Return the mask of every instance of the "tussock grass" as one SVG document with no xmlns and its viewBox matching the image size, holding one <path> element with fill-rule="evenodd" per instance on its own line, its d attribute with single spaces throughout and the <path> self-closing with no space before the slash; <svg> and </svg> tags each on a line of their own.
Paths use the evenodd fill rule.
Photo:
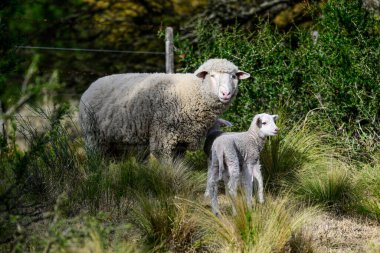
<svg viewBox="0 0 380 253">
<path fill-rule="evenodd" d="M 124 168 L 123 173 L 134 173 L 134 176 L 129 175 L 128 179 L 130 183 L 124 184 L 132 188 L 135 195 L 132 209 L 131 218 L 134 225 L 140 230 L 146 241 L 153 251 L 162 250 L 169 250 L 177 252 L 182 251 L 190 251 L 193 247 L 192 242 L 194 239 L 196 227 L 188 219 L 188 214 L 186 206 L 177 206 L 175 199 L 178 197 L 195 199 L 198 195 L 203 194 L 205 183 L 205 174 L 200 174 L 196 172 L 192 172 L 184 162 L 179 160 L 171 162 L 164 161 L 160 162 L 154 159 L 152 159 L 145 164 L 132 168 Z"/>
<path fill-rule="evenodd" d="M 267 187 L 273 192 L 277 192 L 287 190 L 291 192 L 300 200 L 309 204 L 323 206 L 335 211 L 347 211 L 351 209 L 350 207 L 358 198 L 355 183 L 355 169 L 347 163 L 349 160 L 342 157 L 337 146 L 332 140 L 331 135 L 310 129 L 310 124 L 307 118 L 286 131 L 282 131 L 278 136 L 269 139 L 261 155 L 261 159 L 265 175 L 264 177 L 267 181 Z M 286 128 L 281 116 L 278 124 L 281 129 Z"/>
<path fill-rule="evenodd" d="M 368 164 L 364 165 L 362 169 L 356 173 L 355 177 L 356 195 L 356 200 L 353 206 L 354 210 L 360 213 L 371 217 L 380 221 L 380 160 L 374 158 L 375 164 Z"/>
<path fill-rule="evenodd" d="M 292 235 L 299 231 L 307 221 L 317 213 L 317 209 L 313 208 L 301 209 L 289 201 L 288 197 L 278 198 L 267 197 L 266 203 L 262 205 L 256 204 L 251 211 L 246 207 L 243 199 L 240 195 L 236 202 L 237 215 L 232 217 L 221 213 L 220 218 L 216 217 L 209 209 L 195 203 L 190 203 L 193 209 L 192 219 L 199 227 L 202 235 L 201 240 L 210 251 L 231 252 L 281 252 L 291 245 Z M 300 242 L 293 245 L 300 245 L 303 243 Z M 297 240 L 302 240 L 300 235 Z M 308 244 L 305 240 L 305 245 Z"/>
<path fill-rule="evenodd" d="M 126 240 L 125 237 L 131 229 L 131 225 L 115 225 L 112 227 L 106 224 L 105 223 L 109 217 L 98 215 L 98 217 L 92 217 L 88 216 L 80 217 L 80 216 L 73 219 L 62 219 L 51 225 L 44 239 L 44 247 L 43 252 L 61 252 L 65 253 L 84 252 L 133 252 L 143 252 L 145 246 L 141 244 L 137 245 L 131 240 Z"/>
<path fill-rule="evenodd" d="M 326 166 L 308 166 L 298 173 L 295 187 L 294 188 L 295 193 L 298 198 L 311 204 L 316 204 L 336 210 L 347 210 L 349 206 L 355 199 L 355 188 L 354 183 L 352 180 L 351 172 L 345 163 L 337 160 L 331 160 L 331 164 Z"/>
<path fill-rule="evenodd" d="M 295 180 L 297 173 L 305 167 L 311 164 L 324 164 L 333 157 L 337 157 L 338 155 L 334 146 L 325 143 L 328 138 L 328 135 L 322 133 L 311 131 L 307 121 L 301 121 L 289 129 L 289 127 L 285 125 L 286 119 L 286 115 L 280 115 L 278 123 L 276 123 L 281 130 L 278 136 L 269 138 L 261 154 L 260 159 L 263 166 L 264 176 L 267 183 L 267 187 L 272 190 L 278 190 L 281 185 L 290 184 Z"/>
</svg>

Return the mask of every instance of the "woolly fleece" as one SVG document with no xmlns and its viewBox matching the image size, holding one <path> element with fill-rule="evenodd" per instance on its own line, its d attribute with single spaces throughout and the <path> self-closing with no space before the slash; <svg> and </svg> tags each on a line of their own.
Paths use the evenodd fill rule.
<svg viewBox="0 0 380 253">
<path fill-rule="evenodd" d="M 166 74 L 162 73 L 146 74 L 120 74 L 103 77 L 95 81 L 81 97 L 79 112 L 80 123 L 85 136 L 86 145 L 102 152 L 117 155 L 123 154 L 132 150 L 147 151 L 156 156 L 165 156 L 172 157 L 186 149 L 194 150 L 199 147 L 207 131 L 215 121 L 217 117 L 227 109 L 232 100 L 227 103 L 223 103 L 219 100 L 218 95 L 213 89 L 210 79 L 209 71 L 222 71 L 233 75 L 241 73 L 250 75 L 244 72 L 240 72 L 234 64 L 224 59 L 212 59 L 207 61 L 193 74 Z M 236 96 L 238 80 L 234 80 L 233 84 L 235 89 L 232 97 Z M 200 73 L 204 73 L 201 78 L 195 75 Z"/>
</svg>

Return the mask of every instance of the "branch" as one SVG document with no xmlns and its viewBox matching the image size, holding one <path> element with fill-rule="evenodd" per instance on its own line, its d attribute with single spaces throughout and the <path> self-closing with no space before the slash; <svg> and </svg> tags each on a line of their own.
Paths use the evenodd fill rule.
<svg viewBox="0 0 380 253">
<path fill-rule="evenodd" d="M 268 2 L 264 2 L 257 7 L 254 7 L 247 11 L 248 12 L 243 12 L 243 15 L 246 16 L 251 16 L 267 10 L 277 5 L 282 4 L 289 4 L 289 0 L 275 0 Z"/>
<path fill-rule="evenodd" d="M 4 114 L 3 112 L 3 117 L 9 117 L 13 115 L 16 112 L 32 98 L 33 94 L 29 93 L 30 94 L 26 94 L 19 98 L 19 99 L 16 104 L 15 104 L 8 109 Z"/>
</svg>

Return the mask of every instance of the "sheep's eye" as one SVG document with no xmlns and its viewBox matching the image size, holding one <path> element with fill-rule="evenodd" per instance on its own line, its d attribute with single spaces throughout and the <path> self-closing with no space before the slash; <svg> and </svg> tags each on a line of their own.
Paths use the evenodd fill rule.
<svg viewBox="0 0 380 253">
<path fill-rule="evenodd" d="M 266 122 L 262 122 L 263 125 L 266 125 L 268 123 Z"/>
<path fill-rule="evenodd" d="M 238 77 L 236 75 L 232 75 L 232 78 L 235 79 Z"/>
<path fill-rule="evenodd" d="M 215 78 L 215 75 L 213 74 L 211 74 L 211 77 Z"/>
</svg>

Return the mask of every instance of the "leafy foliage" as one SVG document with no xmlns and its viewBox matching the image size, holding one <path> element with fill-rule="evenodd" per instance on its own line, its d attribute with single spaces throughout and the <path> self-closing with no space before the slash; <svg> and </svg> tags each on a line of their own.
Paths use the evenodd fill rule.
<svg viewBox="0 0 380 253">
<path fill-rule="evenodd" d="M 309 112 L 318 108 L 323 112 L 314 122 L 320 129 L 331 133 L 353 147 L 353 151 L 361 152 L 364 157 L 367 150 L 363 136 L 367 135 L 378 140 L 379 134 L 377 126 L 379 122 L 379 77 L 377 73 L 380 68 L 380 50 L 379 21 L 359 6 L 359 1 L 329 1 L 322 9 L 322 15 L 317 20 L 312 30 L 299 28 L 286 33 L 280 32 L 265 23 L 259 25 L 256 31 L 252 32 L 242 29 L 238 26 L 223 28 L 217 25 L 199 22 L 196 47 L 190 47 L 187 41 L 178 41 L 179 54 L 184 56 L 181 72 L 191 72 L 207 58 L 228 58 L 243 70 L 251 73 L 253 78 L 241 83 L 238 96 L 230 109 L 224 116 L 236 125 L 238 129 L 246 129 L 255 113 L 272 112 L 285 107 L 287 127 L 297 122 Z M 316 40 L 310 35 L 313 30 L 319 33 Z M 349 143 L 351 137 L 357 139 L 354 144 Z M 373 149 L 379 148 L 375 143 Z"/>
</svg>

